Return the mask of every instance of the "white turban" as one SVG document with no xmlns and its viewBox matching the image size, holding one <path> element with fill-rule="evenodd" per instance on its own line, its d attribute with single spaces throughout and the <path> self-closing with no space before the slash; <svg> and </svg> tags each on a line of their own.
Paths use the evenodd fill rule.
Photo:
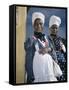
<svg viewBox="0 0 69 90">
<path fill-rule="evenodd" d="M 60 17 L 53 15 L 50 17 L 49 26 L 49 28 L 53 25 L 55 24 L 59 27 L 61 23 L 61 21 Z"/>
<path fill-rule="evenodd" d="M 44 25 L 45 19 L 45 18 L 44 14 L 43 14 L 39 12 L 34 12 L 32 15 L 32 24 L 34 24 L 34 21 L 38 18 L 42 20 L 42 21 Z"/>
</svg>

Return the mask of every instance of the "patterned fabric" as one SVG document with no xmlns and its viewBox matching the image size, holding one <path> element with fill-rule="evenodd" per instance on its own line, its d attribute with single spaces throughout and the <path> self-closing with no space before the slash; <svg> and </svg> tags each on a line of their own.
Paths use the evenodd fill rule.
<svg viewBox="0 0 69 90">
<path fill-rule="evenodd" d="M 58 62 L 58 64 L 59 64 L 61 69 L 63 73 L 63 75 L 59 78 L 57 79 L 60 81 L 65 81 L 66 79 L 66 65 L 65 52 L 64 54 L 61 50 L 60 52 L 60 46 L 61 48 L 60 43 L 61 42 L 62 42 L 60 37 L 58 37 L 58 36 L 53 39 L 52 40 L 51 36 L 48 36 L 50 41 L 49 41 L 52 45 L 56 54 Z"/>
<path fill-rule="evenodd" d="M 65 81 L 66 79 L 66 60 L 63 53 L 61 52 L 56 52 L 58 63 L 59 64 L 61 69 L 63 73 L 63 75 L 57 80 L 61 81 Z"/>
</svg>

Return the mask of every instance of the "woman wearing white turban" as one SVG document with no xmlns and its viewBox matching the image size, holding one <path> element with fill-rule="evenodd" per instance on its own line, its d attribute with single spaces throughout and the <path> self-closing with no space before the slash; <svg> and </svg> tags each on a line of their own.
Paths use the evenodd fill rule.
<svg viewBox="0 0 69 90">
<path fill-rule="evenodd" d="M 34 82 L 46 82 L 57 81 L 57 80 L 54 74 L 53 65 L 53 60 L 50 54 L 48 53 L 51 52 L 51 48 L 49 48 L 49 43 L 45 35 L 44 33 L 43 35 L 43 28 L 45 20 L 45 16 L 41 13 L 39 12 L 35 12 L 34 14 L 33 12 L 32 18 L 32 22 L 34 29 L 34 33 L 33 40 L 35 48 L 35 52 L 33 60 L 33 68 L 34 78 L 35 78 Z"/>
<path fill-rule="evenodd" d="M 55 53 L 57 57 L 56 58 L 58 62 L 58 64 L 59 64 L 61 69 L 63 73 L 63 75 L 59 78 L 57 79 L 60 81 L 65 81 L 66 79 L 66 59 L 65 61 L 66 54 L 66 50 L 65 46 L 62 41 L 62 39 L 58 34 L 59 29 L 61 22 L 61 18 L 57 16 L 53 15 L 50 17 L 49 24 L 49 30 L 50 36 L 49 34 L 48 39 L 50 43 L 53 48 L 53 50 Z"/>
</svg>

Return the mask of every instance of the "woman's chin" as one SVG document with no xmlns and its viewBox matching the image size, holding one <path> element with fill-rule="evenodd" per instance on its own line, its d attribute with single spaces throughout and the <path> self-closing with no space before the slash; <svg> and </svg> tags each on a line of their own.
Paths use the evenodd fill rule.
<svg viewBox="0 0 69 90">
<path fill-rule="evenodd" d="M 43 30 L 38 30 L 38 32 L 43 32 Z"/>
</svg>

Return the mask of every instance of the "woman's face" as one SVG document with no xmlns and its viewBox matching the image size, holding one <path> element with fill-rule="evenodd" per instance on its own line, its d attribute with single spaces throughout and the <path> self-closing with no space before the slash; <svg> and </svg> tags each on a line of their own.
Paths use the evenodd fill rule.
<svg viewBox="0 0 69 90">
<path fill-rule="evenodd" d="M 34 23 L 34 28 L 36 32 L 43 32 L 43 24 L 41 19 L 36 19 Z"/>
<path fill-rule="evenodd" d="M 50 34 L 55 35 L 57 35 L 59 28 L 55 23 L 54 25 L 53 25 L 49 28 Z"/>
</svg>

